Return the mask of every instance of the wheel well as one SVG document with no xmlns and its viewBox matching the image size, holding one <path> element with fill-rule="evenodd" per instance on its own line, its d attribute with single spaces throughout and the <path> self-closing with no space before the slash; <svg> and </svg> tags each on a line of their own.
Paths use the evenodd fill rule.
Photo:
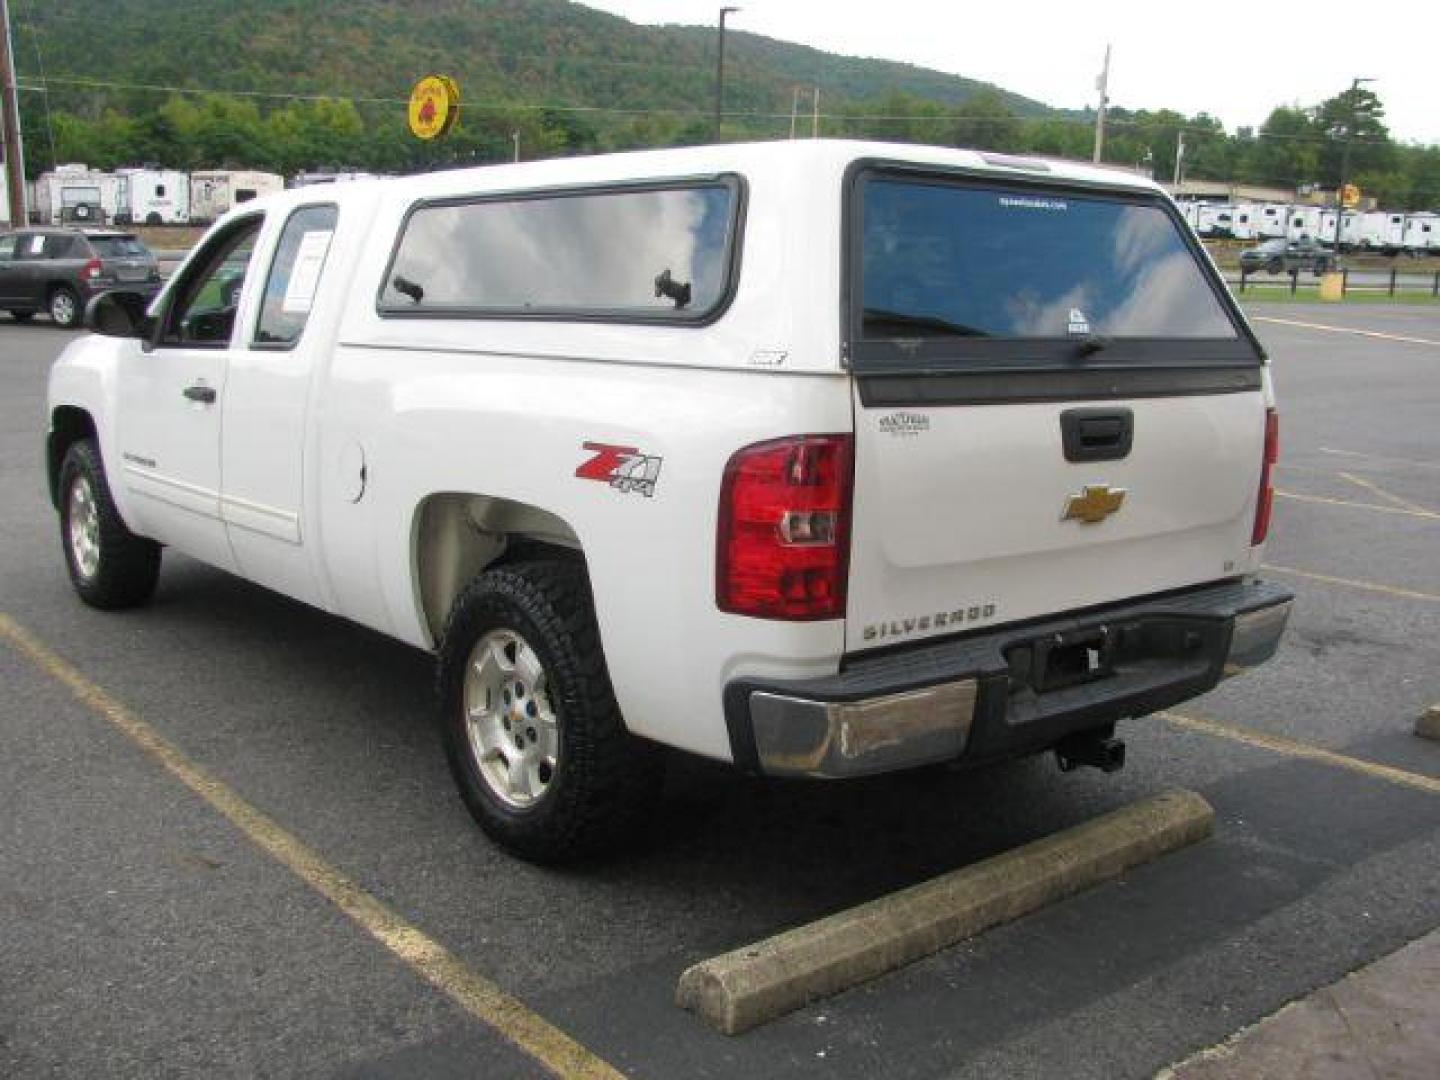
<svg viewBox="0 0 1440 1080">
<path fill-rule="evenodd" d="M 70 406 L 60 406 L 53 411 L 47 441 L 47 480 L 52 503 L 58 510 L 59 502 L 59 477 L 61 465 L 70 446 L 82 439 L 96 437 L 96 429 L 90 414 L 81 408 Z"/>
<path fill-rule="evenodd" d="M 455 598 L 468 583 L 489 566 L 541 556 L 585 561 L 577 535 L 564 520 L 545 510 L 515 501 L 468 493 L 438 493 L 425 498 L 415 512 L 413 531 L 414 586 L 431 639 L 438 643 Z"/>
</svg>

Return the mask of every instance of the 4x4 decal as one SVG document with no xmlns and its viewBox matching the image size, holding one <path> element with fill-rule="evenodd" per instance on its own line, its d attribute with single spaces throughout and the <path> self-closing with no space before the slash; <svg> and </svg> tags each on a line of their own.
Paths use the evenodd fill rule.
<svg viewBox="0 0 1440 1080">
<path fill-rule="evenodd" d="M 663 459 L 659 456 L 645 455 L 635 448 L 608 444 L 585 442 L 581 446 L 595 455 L 576 468 L 576 478 L 605 482 L 622 492 L 636 491 L 648 497 L 653 497 Z"/>
</svg>

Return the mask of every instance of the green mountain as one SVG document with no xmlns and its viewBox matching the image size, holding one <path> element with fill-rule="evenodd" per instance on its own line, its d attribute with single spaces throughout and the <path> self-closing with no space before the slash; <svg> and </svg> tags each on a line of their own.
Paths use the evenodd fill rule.
<svg viewBox="0 0 1440 1080">
<path fill-rule="evenodd" d="M 49 5 L 12 3 L 30 176 L 59 162 L 80 161 L 103 168 L 148 161 L 175 167 L 259 167 L 285 172 L 331 167 L 403 172 L 446 164 L 506 160 L 519 149 L 528 158 L 712 140 L 716 32 L 707 27 L 648 27 L 565 0 L 74 0 Z M 794 87 L 820 87 L 827 134 L 957 141 L 974 138 L 976 117 L 1051 119 L 1065 115 L 987 84 L 900 63 L 835 55 L 734 30 L 727 35 L 725 139 L 778 137 L 788 134 Z M 405 102 L 416 79 L 431 73 L 451 75 L 463 89 L 462 122 L 441 145 L 420 144 L 405 131 Z M 917 113 L 927 122 L 913 131 L 885 117 Z M 969 110 L 971 127 L 949 125 L 948 114 Z"/>
<path fill-rule="evenodd" d="M 16 52 L 22 76 L 31 83 L 47 77 L 53 105 L 91 117 L 108 105 L 140 106 L 142 92 L 62 81 L 73 79 L 214 91 L 319 94 L 365 98 L 403 98 L 417 78 L 433 71 L 458 79 L 466 101 L 475 106 L 527 105 L 590 106 L 605 109 L 657 109 L 704 117 L 713 107 L 715 32 L 703 27 L 647 27 L 564 0 L 158 0 L 72 0 L 47 6 L 32 1 L 18 8 Z M 1042 116 L 1052 111 L 1042 104 L 979 82 L 900 63 L 840 56 L 739 31 L 727 32 L 727 108 L 738 113 L 784 114 L 787 127 L 794 84 L 819 85 L 826 106 L 898 92 L 952 105 L 986 92 L 1020 116 Z"/>
</svg>

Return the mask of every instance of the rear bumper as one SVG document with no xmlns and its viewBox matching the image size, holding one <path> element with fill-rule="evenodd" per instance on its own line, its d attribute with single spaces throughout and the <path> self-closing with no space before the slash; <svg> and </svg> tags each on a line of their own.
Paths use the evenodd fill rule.
<svg viewBox="0 0 1440 1080">
<path fill-rule="evenodd" d="M 741 679 L 726 686 L 724 704 L 734 760 L 739 767 L 768 775 L 832 778 L 870 774 L 941 761 L 984 762 L 1046 749 L 1066 735 L 1163 709 L 1207 691 L 1223 679 L 1266 661 L 1275 653 L 1289 617 L 1293 593 L 1261 581 L 1231 581 L 1050 620 L 1003 628 L 986 634 L 852 659 L 839 674 L 808 680 Z M 1051 656 L 1077 657 L 1083 666 L 1087 651 L 1094 653 L 1096 670 L 1051 672 Z"/>
</svg>

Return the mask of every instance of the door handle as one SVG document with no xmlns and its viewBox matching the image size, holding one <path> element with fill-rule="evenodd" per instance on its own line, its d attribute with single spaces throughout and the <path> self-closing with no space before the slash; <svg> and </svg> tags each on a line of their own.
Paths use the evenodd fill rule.
<svg viewBox="0 0 1440 1080">
<path fill-rule="evenodd" d="M 1086 462 L 1120 460 L 1129 455 L 1132 446 L 1134 422 L 1132 409 L 1078 408 L 1063 411 L 1060 416 L 1064 456 L 1070 462 Z"/>
<path fill-rule="evenodd" d="M 209 404 L 216 402 L 217 394 L 214 388 L 197 384 L 185 388 L 182 393 L 185 398 L 192 401 Z"/>
</svg>

